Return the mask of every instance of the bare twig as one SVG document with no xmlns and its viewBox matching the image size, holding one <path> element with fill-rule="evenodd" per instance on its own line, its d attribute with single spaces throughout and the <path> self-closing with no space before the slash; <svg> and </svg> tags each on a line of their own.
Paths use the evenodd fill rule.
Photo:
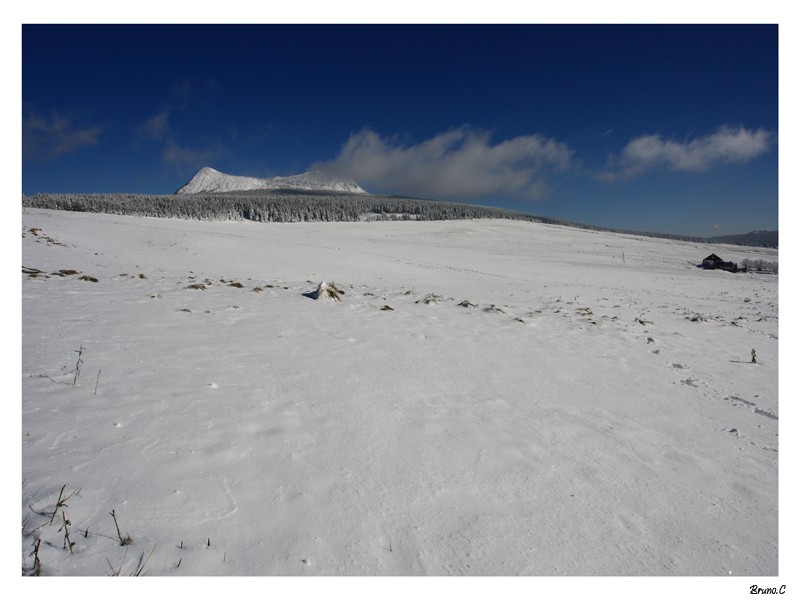
<svg viewBox="0 0 800 600">
<path fill-rule="evenodd" d="M 78 357 L 75 369 L 75 374 L 73 382 L 73 386 L 76 386 L 77 379 L 80 373 L 80 368 L 83 363 L 82 354 L 84 349 L 82 343 L 78 351 L 74 351 L 78 353 Z"/>
<path fill-rule="evenodd" d="M 61 500 L 63 493 L 64 489 L 65 489 L 67 484 L 64 484 L 61 489 L 59 495 L 58 499 L 56 503 L 55 509 L 51 518 L 50 523 L 51 525 L 58 511 L 58 508 L 62 506 L 61 504 Z"/>
<path fill-rule="evenodd" d="M 150 559 L 155 550 L 157 546 L 157 544 L 151 551 L 148 555 L 146 560 L 141 565 L 138 570 L 135 571 L 132 575 L 137 577 L 140 576 L 146 565 Z"/>
<path fill-rule="evenodd" d="M 71 523 L 66 517 L 64 511 L 62 511 L 62 515 L 64 526 L 63 524 L 63 528 L 65 532 L 64 537 L 64 545 L 69 548 L 71 555 L 73 552 L 72 548 L 75 544 L 75 542 L 72 542 L 70 538 L 68 527 Z"/>
<path fill-rule="evenodd" d="M 128 549 L 126 548 L 119 568 L 115 571 L 113 567 L 113 566 L 107 558 L 108 563 L 111 568 L 112 574 L 112 576 L 119 576 L 120 573 L 124 564 L 127 554 Z"/>
<path fill-rule="evenodd" d="M 96 383 L 94 391 L 94 395 L 97 395 L 97 390 L 99 382 L 99 379 L 101 371 L 99 369 L 96 381 Z"/>
<path fill-rule="evenodd" d="M 39 547 L 42 539 L 37 539 L 32 555 L 34 556 L 34 563 L 33 570 L 31 573 L 32 576 L 39 576 L 41 573 L 41 562 L 39 558 Z"/>
<path fill-rule="evenodd" d="M 115 525 L 120 543 L 121 547 L 131 543 L 132 539 L 129 534 L 128 535 L 126 531 L 126 536 L 123 538 L 116 518 L 115 511 L 113 508 L 110 514 L 114 520 Z"/>
<path fill-rule="evenodd" d="M 68 497 L 63 497 L 63 493 L 65 488 L 67 484 L 64 484 L 61 489 L 59 495 L 58 499 L 55 506 L 54 512 L 49 523 L 52 524 L 57 514 L 59 508 L 68 507 L 66 503 L 70 498 L 77 494 L 79 494 L 82 488 L 75 489 Z"/>
</svg>

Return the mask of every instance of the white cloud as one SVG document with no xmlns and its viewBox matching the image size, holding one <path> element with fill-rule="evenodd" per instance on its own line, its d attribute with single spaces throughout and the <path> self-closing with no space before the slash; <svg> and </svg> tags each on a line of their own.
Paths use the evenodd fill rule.
<svg viewBox="0 0 800 600">
<path fill-rule="evenodd" d="M 754 130 L 743 128 L 721 127 L 713 134 L 683 142 L 665 139 L 658 135 L 646 135 L 631 140 L 625 147 L 619 157 L 612 157 L 610 161 L 611 167 L 600 176 L 610 180 L 631 177 L 655 168 L 665 168 L 673 171 L 696 172 L 706 171 L 715 166 L 729 164 L 744 163 L 768 151 L 774 142 L 775 135 L 761 128 Z"/>
<path fill-rule="evenodd" d="M 196 167 L 203 166 L 228 153 L 227 149 L 221 145 L 191 148 L 181 145 L 176 139 L 174 132 L 170 126 L 169 121 L 171 110 L 165 109 L 138 125 L 135 130 L 137 135 L 144 140 L 153 141 L 163 144 L 161 154 L 162 162 L 166 165 L 171 165 L 179 167 Z"/>
<path fill-rule="evenodd" d="M 165 109 L 143 122 L 136 128 L 136 132 L 143 138 L 147 140 L 163 140 L 169 133 L 169 123 L 170 109 Z"/>
<path fill-rule="evenodd" d="M 61 116 L 53 116 L 49 119 L 35 114 L 31 114 L 23 118 L 22 129 L 23 160 L 45 160 L 54 159 L 64 155 L 71 154 L 83 147 L 94 146 L 98 144 L 100 135 L 103 130 L 102 126 L 94 125 L 81 128 L 73 125 L 69 119 Z"/>
<path fill-rule="evenodd" d="M 374 131 L 366 129 L 351 135 L 335 159 L 315 164 L 311 168 L 352 178 L 367 189 L 391 193 L 440 198 L 470 199 L 495 194 L 501 194 L 532 199 L 542 198 L 548 191 L 548 174 L 567 169 L 571 164 L 572 152 L 566 144 L 537 135 L 520 136 L 492 144 L 489 133 L 464 126 L 446 132 L 414 145 L 403 145 L 392 139 L 384 138 Z"/>
</svg>

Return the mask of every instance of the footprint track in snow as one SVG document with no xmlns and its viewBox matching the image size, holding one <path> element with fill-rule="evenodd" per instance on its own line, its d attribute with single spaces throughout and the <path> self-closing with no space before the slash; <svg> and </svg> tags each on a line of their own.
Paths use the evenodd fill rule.
<svg viewBox="0 0 800 600">
<path fill-rule="evenodd" d="M 759 444 L 743 434 L 737 427 L 733 427 L 728 429 L 723 429 L 724 432 L 730 435 L 734 439 L 739 440 L 744 444 L 745 442 L 751 446 L 759 447 Z M 778 453 L 779 451 L 776 445 L 760 445 L 761 449 L 769 452 Z"/>
<path fill-rule="evenodd" d="M 742 398 L 736 395 L 725 395 L 722 399 L 727 403 L 733 406 L 745 408 L 757 415 L 763 417 L 773 420 L 779 420 L 778 416 L 771 411 L 761 407 L 756 403 Z"/>
</svg>

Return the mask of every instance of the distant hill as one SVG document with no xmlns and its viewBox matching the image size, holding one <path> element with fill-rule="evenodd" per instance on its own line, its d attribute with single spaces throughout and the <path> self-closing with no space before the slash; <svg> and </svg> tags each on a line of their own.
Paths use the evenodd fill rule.
<svg viewBox="0 0 800 600">
<path fill-rule="evenodd" d="M 309 172 L 291 176 L 268 178 L 260 178 L 231 175 L 220 172 L 210 167 L 204 167 L 185 185 L 176 191 L 176 194 L 210 193 L 259 190 L 280 189 L 358 193 L 367 194 L 356 182 L 350 180 L 333 178 L 320 172 Z"/>
<path fill-rule="evenodd" d="M 706 239 L 711 243 L 728 244 L 759 247 L 778 248 L 778 230 L 775 231 L 755 231 L 744 234 L 711 237 Z"/>
</svg>

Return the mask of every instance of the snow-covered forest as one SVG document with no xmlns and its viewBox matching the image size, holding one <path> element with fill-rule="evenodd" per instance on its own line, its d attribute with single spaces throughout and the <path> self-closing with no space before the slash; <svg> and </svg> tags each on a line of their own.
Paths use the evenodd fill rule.
<svg viewBox="0 0 800 600">
<path fill-rule="evenodd" d="M 773 248 L 778 248 L 778 231 L 763 231 L 737 235 L 719 236 L 706 239 L 676 234 L 625 231 L 579 223 L 500 208 L 423 199 L 353 193 L 281 189 L 277 190 L 260 189 L 234 192 L 168 195 L 114 194 L 39 194 L 22 198 L 22 207 L 166 218 L 179 218 L 199 220 L 246 220 L 260 222 L 345 222 L 362 221 L 498 219 L 519 220 L 614 233 L 626 233 L 664 239 Z"/>
<path fill-rule="evenodd" d="M 25 198 L 22 205 L 29 207 L 143 216 L 180 218 L 204 220 L 247 220 L 261 222 L 348 221 L 371 220 L 439 220 L 489 218 L 513 218 L 534 220 L 533 216 L 495 208 L 407 198 L 323 191 L 265 190 L 254 190 L 222 193 L 206 193 L 158 196 L 149 195 L 115 194 L 69 195 L 43 194 Z"/>
</svg>

